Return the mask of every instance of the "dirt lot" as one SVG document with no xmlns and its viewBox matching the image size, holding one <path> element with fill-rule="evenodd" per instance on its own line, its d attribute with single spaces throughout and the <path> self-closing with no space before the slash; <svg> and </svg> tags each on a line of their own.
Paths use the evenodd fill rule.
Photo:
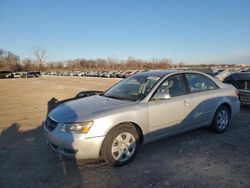
<svg viewBox="0 0 250 188">
<path fill-rule="evenodd" d="M 53 97 L 61 100 L 73 97 L 79 92 L 85 90 L 103 90 L 107 88 L 118 81 L 118 79 L 84 78 L 72 77 L 44 77 L 36 79 L 20 79 L 0 80 L 0 187 L 96 187 L 250 187 L 250 108 L 242 108 L 241 113 L 234 117 L 227 132 L 223 134 L 215 134 L 202 129 L 197 130 L 146 145 L 141 149 L 135 161 L 126 166 L 118 168 L 112 168 L 101 162 L 96 161 L 82 166 L 77 165 L 74 160 L 64 159 L 54 153 L 45 143 L 41 127 L 41 124 L 47 113 L 48 108 L 47 104 Z"/>
</svg>

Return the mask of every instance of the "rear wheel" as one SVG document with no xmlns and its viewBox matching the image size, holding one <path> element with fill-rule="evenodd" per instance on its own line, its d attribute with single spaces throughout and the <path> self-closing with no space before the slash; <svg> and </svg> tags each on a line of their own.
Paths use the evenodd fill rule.
<svg viewBox="0 0 250 188">
<path fill-rule="evenodd" d="M 106 163 L 107 163 L 112 166 L 121 166 L 127 164 L 132 161 L 135 157 L 139 147 L 140 142 L 139 141 L 139 137 L 135 127 L 126 124 L 114 128 L 107 134 L 101 149 L 101 154 Z"/>
<path fill-rule="evenodd" d="M 229 110 L 228 107 L 223 105 L 224 106 L 220 106 L 217 110 L 214 116 L 212 124 L 210 125 L 210 129 L 215 132 L 217 133 L 221 133 L 225 132 L 228 127 L 230 120 L 231 115 Z"/>
</svg>

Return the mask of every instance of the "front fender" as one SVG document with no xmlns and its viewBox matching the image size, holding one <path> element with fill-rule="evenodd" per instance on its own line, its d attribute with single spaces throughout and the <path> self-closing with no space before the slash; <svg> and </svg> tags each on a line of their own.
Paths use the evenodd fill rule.
<svg viewBox="0 0 250 188">
<path fill-rule="evenodd" d="M 88 137 L 90 137 L 105 136 L 111 129 L 120 124 L 126 122 L 130 122 L 138 125 L 141 129 L 143 133 L 143 134 L 147 134 L 149 132 L 148 119 L 148 108 L 147 103 L 138 103 L 138 104 L 132 107 L 128 108 L 120 109 L 111 113 L 107 114 L 103 117 L 94 120 L 94 123 L 91 128 L 88 134 Z"/>
</svg>

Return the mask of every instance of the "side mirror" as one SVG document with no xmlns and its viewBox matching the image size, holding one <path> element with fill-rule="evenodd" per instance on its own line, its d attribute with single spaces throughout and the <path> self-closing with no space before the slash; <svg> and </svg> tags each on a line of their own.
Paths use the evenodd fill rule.
<svg viewBox="0 0 250 188">
<path fill-rule="evenodd" d="M 171 98 L 170 94 L 162 93 L 156 93 L 152 98 L 152 100 L 167 100 Z"/>
</svg>

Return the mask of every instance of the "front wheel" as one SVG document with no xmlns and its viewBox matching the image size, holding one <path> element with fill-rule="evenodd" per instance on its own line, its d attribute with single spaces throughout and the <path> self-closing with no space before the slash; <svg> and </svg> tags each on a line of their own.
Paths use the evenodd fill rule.
<svg viewBox="0 0 250 188">
<path fill-rule="evenodd" d="M 116 127 L 113 129 L 107 134 L 101 149 L 101 154 L 106 163 L 107 163 L 112 166 L 122 166 L 129 163 L 130 162 L 134 159 L 138 150 L 140 142 L 139 141 L 139 137 L 135 127 L 134 127 L 130 125 L 123 125 Z"/>
<path fill-rule="evenodd" d="M 217 110 L 214 116 L 212 124 L 210 125 L 210 129 L 215 132 L 217 133 L 221 133 L 225 132 L 228 127 L 230 120 L 231 115 L 229 110 L 228 107 L 224 106 L 220 106 Z"/>
</svg>

